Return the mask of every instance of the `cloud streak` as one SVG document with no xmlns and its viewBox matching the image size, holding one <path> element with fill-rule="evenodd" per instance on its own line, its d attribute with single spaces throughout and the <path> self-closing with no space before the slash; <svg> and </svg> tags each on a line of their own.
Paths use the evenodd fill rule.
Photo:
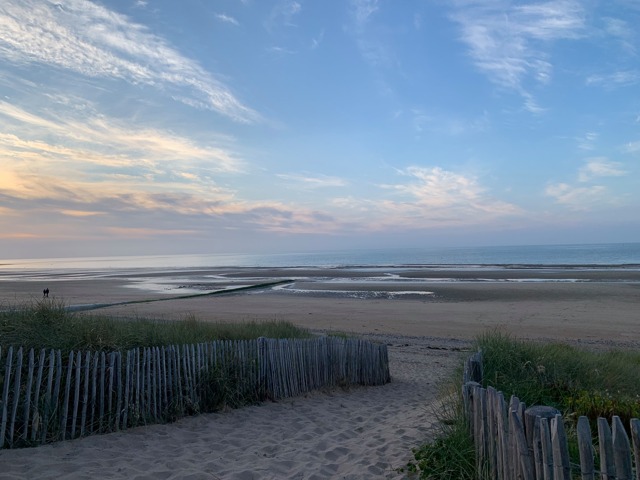
<svg viewBox="0 0 640 480">
<path fill-rule="evenodd" d="M 521 209 L 512 204 L 492 198 L 476 178 L 437 167 L 425 167 L 413 166 L 396 172 L 402 177 L 407 178 L 405 182 L 379 185 L 381 189 L 389 194 L 373 199 L 350 197 L 338 198 L 333 201 L 334 206 L 346 217 L 352 217 L 351 223 L 356 225 L 363 231 L 381 231 L 390 229 L 417 230 L 488 223 L 522 215 Z"/>
<path fill-rule="evenodd" d="M 461 30 L 460 38 L 467 46 L 474 65 L 494 83 L 503 88 L 517 92 L 523 96 L 525 108 L 534 113 L 541 111 L 529 91 L 528 83 L 545 84 L 550 82 L 553 70 L 548 48 L 552 42 L 579 38 L 585 29 L 585 16 L 581 4 L 571 0 L 551 1 L 521 5 L 495 0 L 458 0 L 452 18 L 459 26 Z"/>
<path fill-rule="evenodd" d="M 603 157 L 602 157 L 588 159 L 587 162 L 580 169 L 578 175 L 578 180 L 581 182 L 587 182 L 595 178 L 606 177 L 617 177 L 626 175 L 627 172 L 621 168 L 621 164 L 617 162 L 612 162 Z"/>
<path fill-rule="evenodd" d="M 215 17 L 220 21 L 224 23 L 227 23 L 235 26 L 239 26 L 239 23 L 237 19 L 228 15 L 220 13 L 221 14 L 216 14 Z"/>
<path fill-rule="evenodd" d="M 611 161 L 604 157 L 593 157 L 585 160 L 584 164 L 578 169 L 577 180 L 579 184 L 573 185 L 565 182 L 551 183 L 545 189 L 545 195 L 554 198 L 557 203 L 575 211 L 587 211 L 600 209 L 605 206 L 620 205 L 623 199 L 618 195 L 612 194 L 610 189 L 606 185 L 587 184 L 600 181 L 607 177 L 620 177 L 629 174 L 622 167 L 621 163 Z"/>
<path fill-rule="evenodd" d="M 186 104 L 215 111 L 237 122 L 252 123 L 261 120 L 260 114 L 245 105 L 222 83 L 205 70 L 195 61 L 183 56 L 162 38 L 149 32 L 143 25 L 133 22 L 127 17 L 86 0 L 68 0 L 63 3 L 35 0 L 9 1 L 0 6 L 0 58 L 17 65 L 43 64 L 74 72 L 89 77 L 109 78 L 123 80 L 135 85 L 142 84 L 165 90 Z"/>
<path fill-rule="evenodd" d="M 0 192 L 21 200 L 36 199 L 60 206 L 67 216 L 74 216 L 71 212 L 103 212 L 106 207 L 101 202 L 116 198 L 121 202 L 138 202 L 142 208 L 155 208 L 159 202 L 157 192 L 181 192 L 203 198 L 207 201 L 227 201 L 234 196 L 231 191 L 218 185 L 217 179 L 222 175 L 239 175 L 246 167 L 244 162 L 228 145 L 220 146 L 211 141 L 204 143 L 161 129 L 133 127 L 129 124 L 103 115 L 86 113 L 91 108 L 87 103 L 79 118 L 59 103 L 55 113 L 34 112 L 0 101 L 0 147 L 0 156 L 4 159 L 0 168 Z"/>
<path fill-rule="evenodd" d="M 341 178 L 333 176 L 319 175 L 282 174 L 277 174 L 278 177 L 301 188 L 310 188 L 315 189 L 320 188 L 343 187 L 347 186 L 348 182 Z"/>
</svg>

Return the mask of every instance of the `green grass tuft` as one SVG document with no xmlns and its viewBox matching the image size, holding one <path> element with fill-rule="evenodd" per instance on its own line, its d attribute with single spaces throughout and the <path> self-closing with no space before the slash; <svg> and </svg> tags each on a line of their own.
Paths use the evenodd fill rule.
<svg viewBox="0 0 640 480">
<path fill-rule="evenodd" d="M 440 410 L 436 412 L 438 423 L 438 429 L 437 434 L 433 442 L 422 446 L 413 450 L 415 461 L 408 464 L 407 471 L 419 473 L 419 478 L 429 480 L 473 480 L 477 478 L 475 467 L 475 451 L 473 442 L 470 436 L 464 419 L 460 397 L 453 394 Z"/>
<path fill-rule="evenodd" d="M 566 418 L 577 418 L 581 415 L 588 416 L 593 422 L 599 416 L 607 418 L 618 414 L 626 425 L 633 416 L 640 414 L 640 353 L 633 351 L 612 350 L 606 351 L 591 351 L 559 343 L 547 344 L 519 340 L 503 334 L 493 333 L 480 336 L 476 346 L 483 351 L 484 363 L 485 386 L 492 386 L 507 396 L 515 395 L 528 405 L 548 405 L 559 409 Z"/>
<path fill-rule="evenodd" d="M 591 351 L 560 343 L 544 343 L 521 340 L 498 332 L 489 332 L 477 338 L 475 347 L 483 352 L 484 387 L 491 386 L 504 393 L 506 400 L 513 394 L 528 406 L 543 405 L 555 407 L 563 413 L 569 436 L 569 446 L 573 461 L 577 460 L 577 442 L 572 436 L 579 416 L 587 416 L 592 424 L 592 432 L 597 432 L 596 423 L 598 417 L 610 418 L 617 414 L 628 428 L 630 418 L 640 418 L 640 352 L 619 350 Z M 461 405 L 461 375 L 458 371 L 452 381 L 458 388 L 452 397 L 443 419 L 442 426 L 433 442 L 414 451 L 416 462 L 408 466 L 418 473 L 421 479 L 458 479 L 484 478 L 482 474 L 478 475 L 472 463 L 475 455 L 472 441 L 465 424 Z"/>
<path fill-rule="evenodd" d="M 124 351 L 132 348 L 182 344 L 192 344 L 216 340 L 246 340 L 260 337 L 277 338 L 306 338 L 312 336 L 309 332 L 286 322 L 278 321 L 231 323 L 219 323 L 203 322 L 191 315 L 176 321 L 141 319 L 119 319 L 103 315 L 69 312 L 62 301 L 45 299 L 34 303 L 17 307 L 6 308 L 0 311 L 0 345 L 7 346 L 11 345 L 37 349 L 46 348 L 60 349 L 64 353 L 73 350 L 110 351 Z"/>
</svg>

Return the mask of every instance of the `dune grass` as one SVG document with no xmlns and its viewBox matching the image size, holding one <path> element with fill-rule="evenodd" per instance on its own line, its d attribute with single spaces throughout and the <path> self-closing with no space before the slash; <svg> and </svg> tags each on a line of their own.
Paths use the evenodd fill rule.
<svg viewBox="0 0 640 480">
<path fill-rule="evenodd" d="M 47 348 L 60 349 L 63 353 L 73 350 L 110 351 L 125 350 L 137 347 L 145 347 L 178 344 L 191 344 L 216 340 L 243 340 L 261 337 L 278 338 L 302 338 L 311 337 L 310 333 L 290 323 L 279 321 L 230 323 L 215 323 L 198 321 L 194 316 L 187 315 L 185 318 L 174 321 L 145 319 L 120 319 L 101 314 L 75 313 L 69 312 L 62 301 L 43 299 L 43 300 L 15 307 L 6 307 L 0 310 L 0 345 L 7 346 L 11 345 L 29 348 Z"/>
<path fill-rule="evenodd" d="M 592 432 L 596 432 L 595 423 L 598 417 L 610 418 L 614 414 L 620 416 L 624 424 L 628 427 L 630 418 L 640 418 L 640 352 L 618 350 L 592 351 L 560 343 L 542 343 L 522 340 L 497 332 L 491 332 L 476 338 L 475 347 L 483 351 L 484 387 L 491 386 L 504 393 L 506 398 L 515 395 L 528 406 L 545 405 L 556 407 L 563 414 L 570 440 L 570 449 L 576 455 L 575 442 L 571 442 L 571 436 L 579 415 L 587 416 L 592 424 Z M 460 392 L 462 373 L 460 368 L 449 385 L 456 390 L 450 398 L 449 407 L 442 412 L 440 420 L 442 427 L 434 442 L 413 451 L 416 461 L 408 467 L 418 471 L 421 479 L 464 479 L 477 477 L 473 463 L 461 457 L 460 452 L 465 452 L 472 460 L 474 456 L 473 444 L 464 423 Z"/>
<path fill-rule="evenodd" d="M 609 418 L 614 414 L 620 416 L 626 425 L 631 417 L 640 417 L 640 353 L 635 351 L 612 350 L 602 351 L 591 351 L 559 343 L 543 344 L 518 340 L 502 334 L 487 334 L 479 338 L 477 343 L 484 356 L 484 386 L 492 386 L 508 396 L 514 394 L 528 405 L 546 405 L 555 407 L 570 419 L 584 415 L 594 420 L 599 416 Z"/>
</svg>

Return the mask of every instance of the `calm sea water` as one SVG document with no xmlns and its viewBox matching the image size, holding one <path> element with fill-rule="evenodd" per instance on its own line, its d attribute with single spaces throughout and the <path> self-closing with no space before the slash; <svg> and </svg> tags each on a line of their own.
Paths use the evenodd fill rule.
<svg viewBox="0 0 640 480">
<path fill-rule="evenodd" d="M 640 266 L 640 243 L 612 244 L 468 247 L 440 248 L 388 249 L 258 255 L 250 254 L 238 254 L 230 255 L 214 254 L 151 256 L 136 256 L 7 260 L 0 260 L 0 270 L 96 269 L 165 268 L 216 267 L 230 266 L 247 267 L 314 267 L 363 266 L 446 265 L 471 266 L 498 265 L 566 265 L 570 266 L 589 265 L 607 266 L 630 265 Z"/>
</svg>

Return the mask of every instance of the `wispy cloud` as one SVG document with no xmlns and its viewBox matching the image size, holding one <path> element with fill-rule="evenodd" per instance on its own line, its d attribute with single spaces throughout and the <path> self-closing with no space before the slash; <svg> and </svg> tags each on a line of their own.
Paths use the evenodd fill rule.
<svg viewBox="0 0 640 480">
<path fill-rule="evenodd" d="M 294 18 L 302 12 L 302 5 L 300 2 L 293 0 L 279 0 L 271 11 L 265 22 L 265 27 L 268 31 L 272 31 L 277 26 L 295 27 L 296 26 Z"/>
<path fill-rule="evenodd" d="M 323 28 L 318 35 L 316 37 L 312 38 L 311 47 L 312 49 L 316 49 L 320 46 L 324 39 L 325 31 Z"/>
<path fill-rule="evenodd" d="M 628 142 L 623 148 L 623 150 L 627 153 L 633 153 L 640 152 L 640 141 L 635 141 L 631 142 Z"/>
<path fill-rule="evenodd" d="M 432 226 L 474 224 L 521 214 L 520 209 L 515 205 L 493 198 L 475 177 L 454 172 L 438 167 L 421 167 L 413 166 L 398 172 L 401 176 L 408 177 L 409 181 L 405 183 L 381 185 L 385 189 L 394 191 L 401 199 L 389 198 L 376 204 L 376 209 L 385 212 L 385 220 L 377 219 L 388 226 L 390 223 L 410 228 L 421 228 Z"/>
<path fill-rule="evenodd" d="M 60 207 L 68 213 L 74 211 L 102 211 L 94 208 L 80 207 L 72 202 L 93 202 L 96 198 L 117 197 L 125 199 L 128 192 L 181 191 L 201 195 L 205 198 L 225 199 L 230 196 L 229 192 L 217 186 L 216 178 L 222 174 L 238 174 L 245 168 L 244 163 L 227 145 L 219 146 L 212 142 L 204 143 L 160 129 L 142 128 L 108 117 L 83 110 L 82 115 L 74 114 L 59 103 L 55 114 L 34 113 L 5 102 L 0 102 L 0 151 L 0 157 L 4 158 L 1 168 L 0 191 L 16 198 L 28 199 L 69 200 L 73 203 Z"/>
<path fill-rule="evenodd" d="M 439 167 L 421 167 L 413 166 L 398 172 L 404 176 L 410 177 L 413 181 L 408 183 L 385 186 L 408 196 L 412 197 L 418 204 L 431 207 L 450 206 L 457 204 L 473 205 L 483 198 L 485 191 L 475 178 L 443 169 Z"/>
<path fill-rule="evenodd" d="M 354 17 L 356 28 L 360 30 L 364 29 L 372 16 L 374 14 L 379 10 L 379 0 L 351 0 L 352 13 Z"/>
<path fill-rule="evenodd" d="M 410 111 L 413 130 L 419 135 L 426 132 L 455 136 L 471 132 L 481 132 L 486 130 L 490 124 L 490 119 L 486 112 L 481 116 L 474 119 L 457 118 L 449 114 L 431 114 L 421 108 L 417 107 Z"/>
<path fill-rule="evenodd" d="M 576 138 L 578 146 L 581 150 L 593 150 L 595 141 L 598 139 L 599 135 L 595 132 L 588 132 L 583 135 Z"/>
<path fill-rule="evenodd" d="M 12 232 L 0 232 L 0 239 L 33 239 L 38 238 L 42 235 L 40 235 L 34 233 Z"/>
<path fill-rule="evenodd" d="M 628 175 L 620 163 L 611 161 L 605 157 L 587 158 L 578 170 L 577 179 L 578 184 L 572 184 L 565 182 L 550 183 L 545 189 L 545 195 L 554 198 L 556 202 L 572 210 L 579 211 L 597 210 L 609 205 L 619 205 L 622 201 L 622 195 L 613 193 L 606 185 L 598 184 L 584 185 L 596 181 L 600 181 L 606 177 L 618 177 Z"/>
<path fill-rule="evenodd" d="M 547 186 L 545 190 L 546 195 L 554 198 L 556 202 L 569 208 L 572 210 L 581 211 L 591 210 L 595 207 L 599 207 L 608 202 L 606 187 L 600 185 L 586 186 L 575 186 L 564 183 L 556 183 Z"/>
<path fill-rule="evenodd" d="M 628 22 L 622 19 L 609 17 L 603 18 L 605 32 L 609 35 L 617 39 L 622 48 L 630 54 L 634 55 L 636 52 L 635 42 L 636 44 L 636 36 L 635 29 L 630 26 Z"/>
<path fill-rule="evenodd" d="M 108 227 L 103 230 L 117 237 L 132 238 L 145 238 L 161 236 L 181 236 L 197 234 L 197 230 L 173 229 L 159 229 L 147 228 L 125 227 Z"/>
<path fill-rule="evenodd" d="M 227 23 L 235 26 L 239 26 L 239 24 L 238 20 L 231 16 L 221 13 L 215 15 L 216 18 L 220 21 L 224 23 Z"/>
<path fill-rule="evenodd" d="M 354 38 L 361 55 L 367 63 L 374 67 L 382 67 L 392 65 L 392 56 L 388 48 L 383 42 L 379 36 L 371 31 L 371 25 L 380 8 L 378 0 L 351 0 L 350 5 L 351 24 L 350 31 Z"/>
<path fill-rule="evenodd" d="M 610 177 L 623 176 L 628 173 L 620 167 L 622 167 L 621 163 L 609 161 L 607 158 L 601 157 L 588 159 L 586 162 L 579 170 L 578 175 L 578 180 L 581 182 L 588 182 L 595 178 L 604 177 Z"/>
<path fill-rule="evenodd" d="M 315 188 L 342 187 L 349 185 L 345 179 L 333 176 L 319 175 L 283 174 L 278 174 L 277 177 L 293 184 L 294 185 L 303 188 Z"/>
<path fill-rule="evenodd" d="M 461 28 L 461 40 L 469 47 L 469 54 L 475 66 L 486 75 L 495 84 L 523 95 L 525 107 L 536 114 L 540 109 L 530 93 L 528 83 L 532 81 L 539 84 L 547 84 L 551 79 L 553 68 L 548 47 L 553 41 L 579 38 L 583 33 L 585 26 L 585 14 L 580 2 L 569 0 L 551 1 L 522 5 L 501 1 L 469 0 L 458 0 L 452 18 Z"/>
<path fill-rule="evenodd" d="M 271 53 L 275 55 L 292 55 L 296 53 L 294 50 L 289 49 L 285 47 L 275 46 L 271 46 L 266 48 L 267 52 Z"/>
<path fill-rule="evenodd" d="M 152 86 L 168 92 L 185 103 L 216 111 L 236 121 L 248 123 L 259 121 L 261 115 L 245 105 L 222 83 L 201 67 L 197 62 L 182 55 L 162 38 L 150 32 L 145 26 L 131 21 L 128 17 L 86 0 L 71 0 L 56 4 L 37 0 L 7 0 L 0 9 L 0 58 L 17 65 L 39 63 L 71 71 L 86 76 L 118 79 L 132 83 Z"/>
<path fill-rule="evenodd" d="M 96 216 L 97 215 L 102 215 L 105 213 L 103 212 L 94 211 L 78 210 L 64 210 L 64 209 L 59 212 L 63 215 L 74 217 L 79 217 L 79 218 Z"/>
<path fill-rule="evenodd" d="M 595 74 L 588 77 L 586 81 L 586 85 L 602 86 L 606 88 L 610 88 L 623 87 L 637 85 L 640 81 L 640 70 L 623 70 L 619 71 L 606 74 Z"/>
</svg>

